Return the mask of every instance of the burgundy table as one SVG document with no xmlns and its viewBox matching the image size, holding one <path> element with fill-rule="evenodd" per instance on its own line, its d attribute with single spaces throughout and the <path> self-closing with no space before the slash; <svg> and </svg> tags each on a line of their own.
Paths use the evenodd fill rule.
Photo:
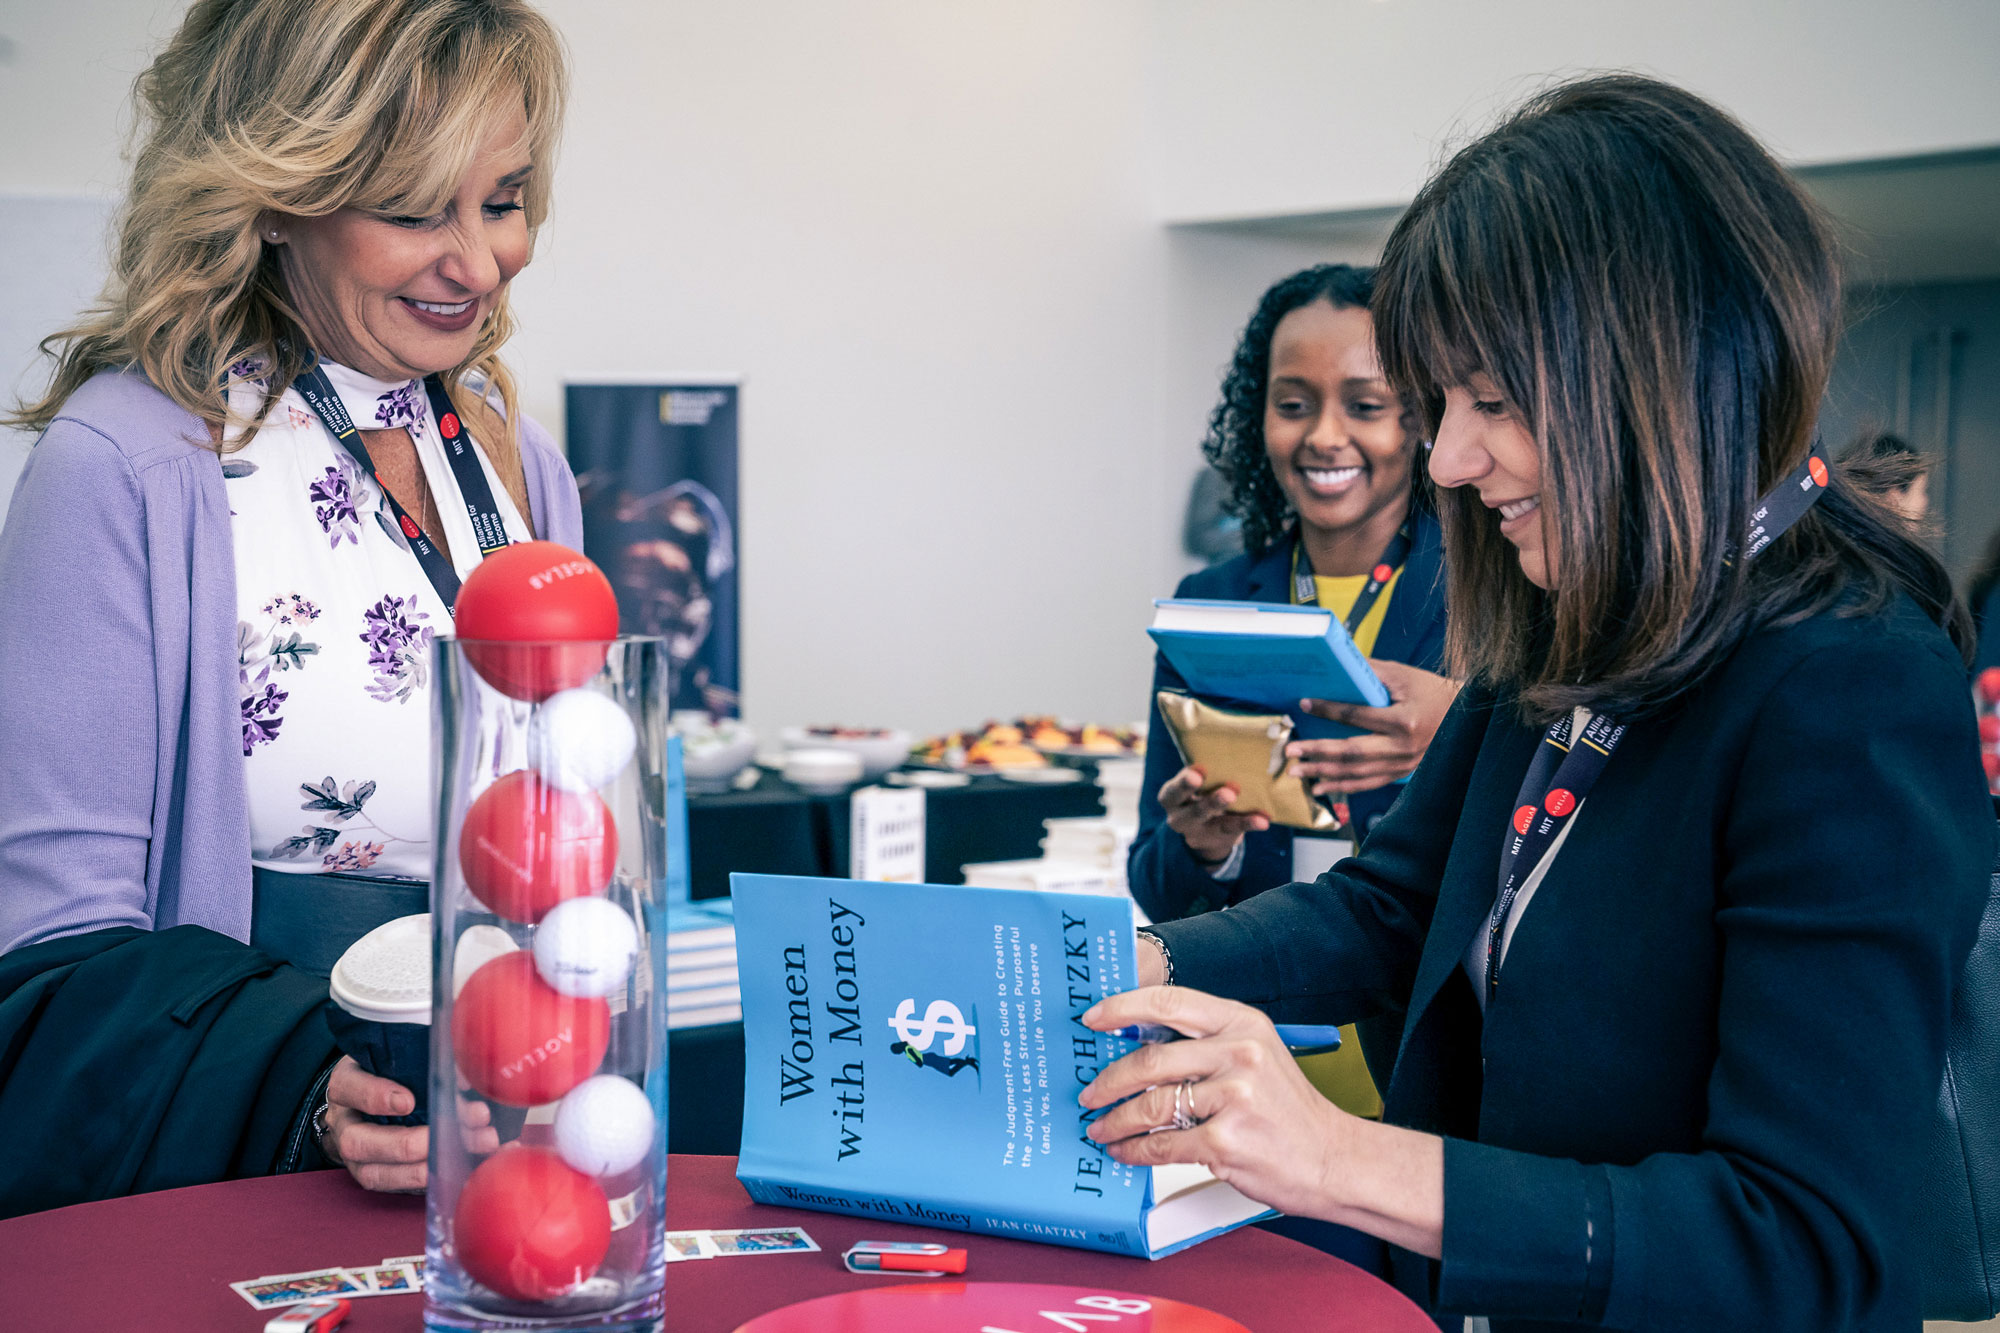
<svg viewBox="0 0 2000 1333">
<path fill-rule="evenodd" d="M 141 1330 L 158 1333 L 260 1330 L 265 1319 L 226 1285 L 231 1281 L 340 1265 L 363 1265 L 424 1250 L 422 1198 L 368 1194 L 332 1171 L 200 1186 L 82 1205 L 0 1221 L 0 1323 L 11 1333 Z M 734 1158 L 677 1156 L 670 1159 L 668 1215 L 672 1230 L 800 1226 L 822 1247 L 822 1253 L 724 1258 L 671 1264 L 667 1275 L 668 1333 L 727 1333 L 758 1314 L 792 1302 L 891 1281 L 846 1274 L 837 1255 L 858 1239 L 947 1239 L 971 1251 L 968 1279 L 1096 1286 L 1166 1297 L 1213 1309 L 1263 1333 L 1435 1333 L 1435 1325 L 1393 1288 L 1349 1264 L 1290 1240 L 1253 1229 L 1238 1230 L 1158 1262 L 753 1204 L 733 1179 Z M 411 1295 L 358 1299 L 343 1333 L 421 1330 L 422 1298 Z"/>
</svg>

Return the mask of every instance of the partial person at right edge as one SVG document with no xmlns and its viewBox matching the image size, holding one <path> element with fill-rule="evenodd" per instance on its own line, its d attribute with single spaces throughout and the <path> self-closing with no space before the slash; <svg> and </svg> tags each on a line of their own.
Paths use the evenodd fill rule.
<svg viewBox="0 0 2000 1333">
<path fill-rule="evenodd" d="M 2000 665 L 2000 531 L 1996 531 L 1989 540 L 1978 564 L 1966 585 L 1965 600 L 1974 617 L 1977 635 L 1977 646 L 1973 668 L 1976 673 Z"/>
</svg>

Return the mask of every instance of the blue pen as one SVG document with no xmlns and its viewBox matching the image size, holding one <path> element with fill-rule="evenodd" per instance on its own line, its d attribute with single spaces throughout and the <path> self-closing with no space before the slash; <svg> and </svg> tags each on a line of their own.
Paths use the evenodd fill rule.
<svg viewBox="0 0 2000 1333">
<path fill-rule="evenodd" d="M 1332 1025 L 1308 1025 L 1276 1024 L 1276 1031 L 1282 1043 L 1295 1054 L 1315 1054 L 1337 1050 L 1341 1044 L 1340 1028 Z M 1184 1034 L 1164 1025 L 1138 1024 L 1115 1030 L 1110 1034 L 1142 1044 L 1155 1044 L 1186 1039 Z"/>
</svg>

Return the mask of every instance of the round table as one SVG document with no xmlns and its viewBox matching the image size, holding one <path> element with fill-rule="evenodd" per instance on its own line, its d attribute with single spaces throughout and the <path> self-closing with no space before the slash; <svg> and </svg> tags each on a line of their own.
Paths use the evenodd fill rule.
<svg viewBox="0 0 2000 1333">
<path fill-rule="evenodd" d="M 134 1329 L 212 1333 L 261 1329 L 265 1320 L 226 1284 L 233 1281 L 340 1265 L 358 1266 L 424 1250 L 424 1211 L 421 1197 L 370 1194 L 354 1186 L 342 1172 L 329 1171 L 198 1186 L 93 1203 L 0 1221 L 0 1285 L 9 1333 Z M 1258 1333 L 1435 1333 L 1435 1325 L 1394 1288 L 1338 1259 L 1271 1233 L 1244 1228 L 1156 1261 L 753 1204 L 734 1179 L 734 1158 L 675 1155 L 669 1163 L 668 1222 L 672 1230 L 802 1226 L 821 1248 L 821 1253 L 744 1256 L 677 1263 L 667 1268 L 668 1333 L 726 1333 L 758 1314 L 792 1302 L 892 1281 L 847 1274 L 838 1255 L 858 1239 L 943 1239 L 970 1249 L 968 1279 L 1095 1286 L 1172 1298 L 1225 1313 Z M 422 1329 L 421 1297 L 400 1295 L 358 1299 L 343 1333 Z"/>
</svg>

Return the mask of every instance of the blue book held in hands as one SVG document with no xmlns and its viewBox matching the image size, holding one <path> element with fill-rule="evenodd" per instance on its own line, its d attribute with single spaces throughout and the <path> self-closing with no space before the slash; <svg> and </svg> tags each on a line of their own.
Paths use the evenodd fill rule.
<svg viewBox="0 0 2000 1333">
<path fill-rule="evenodd" d="M 1300 699 L 1313 698 L 1383 707 L 1392 699 L 1338 617 L 1319 607 L 1195 599 L 1156 599 L 1154 619 L 1148 633 L 1194 693 L 1216 701 L 1243 703 L 1297 714 Z"/>
<path fill-rule="evenodd" d="M 1272 1213 L 1197 1166 L 1147 1168 L 1122 1165 L 1083 1133 L 1098 1114 L 1080 1108 L 1076 1096 L 1105 1066 L 1138 1047 L 1125 1036 L 1092 1032 L 1077 1019 L 1100 999 L 1134 985 L 1136 944 L 1131 902 L 1124 897 L 740 874 L 731 876 L 746 1052 L 745 1113 L 737 1176 L 755 1201 L 1156 1258 Z"/>
</svg>

